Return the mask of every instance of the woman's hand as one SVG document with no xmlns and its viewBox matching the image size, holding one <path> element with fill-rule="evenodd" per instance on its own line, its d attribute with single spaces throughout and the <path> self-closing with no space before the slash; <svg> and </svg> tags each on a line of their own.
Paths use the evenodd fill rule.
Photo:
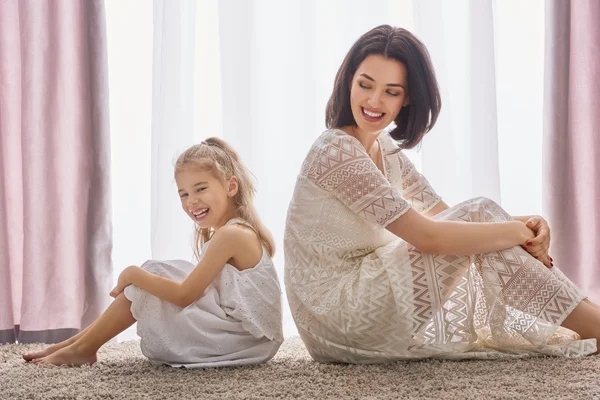
<svg viewBox="0 0 600 400">
<path fill-rule="evenodd" d="M 550 244 L 550 229 L 546 220 L 539 216 L 533 216 L 527 220 L 526 225 L 529 228 L 535 233 L 535 237 L 527 242 L 523 247 L 527 252 L 536 258 L 549 268 L 553 267 L 553 261 L 548 252 Z"/>
<path fill-rule="evenodd" d="M 111 291 L 110 294 L 111 297 L 116 298 L 120 293 L 124 291 L 125 287 L 129 286 L 131 283 L 131 275 L 135 269 L 140 268 L 136 266 L 129 266 L 122 271 L 119 276 L 117 284 Z"/>
</svg>

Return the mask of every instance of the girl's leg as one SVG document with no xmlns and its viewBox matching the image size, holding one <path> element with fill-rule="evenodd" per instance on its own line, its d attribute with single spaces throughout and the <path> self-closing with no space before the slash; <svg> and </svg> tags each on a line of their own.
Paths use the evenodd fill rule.
<svg viewBox="0 0 600 400">
<path fill-rule="evenodd" d="M 73 343 L 83 336 L 96 322 L 95 320 L 91 325 L 72 337 L 66 340 L 59 343 L 54 344 L 40 351 L 24 354 L 21 356 L 27 361 L 31 361 L 35 359 L 44 357 L 49 355 Z"/>
<path fill-rule="evenodd" d="M 33 360 L 34 363 L 76 366 L 95 363 L 97 359 L 96 353 L 101 346 L 136 322 L 130 310 L 131 302 L 121 293 L 101 316 L 72 343 L 63 348 L 58 350 L 47 356 Z"/>
</svg>

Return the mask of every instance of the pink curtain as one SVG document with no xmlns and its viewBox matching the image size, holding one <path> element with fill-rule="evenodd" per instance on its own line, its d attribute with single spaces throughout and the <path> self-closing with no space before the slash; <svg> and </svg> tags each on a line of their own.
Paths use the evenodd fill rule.
<svg viewBox="0 0 600 400">
<path fill-rule="evenodd" d="M 551 255 L 558 266 L 596 302 L 600 301 L 600 190 L 600 0 L 546 0 L 546 51 L 544 117 L 544 178 L 545 208 L 552 231 Z"/>
<path fill-rule="evenodd" d="M 72 335 L 95 319 L 107 305 L 111 279 L 111 240 L 109 176 L 110 164 L 106 42 L 104 4 L 102 0 L 0 0 L 0 342 L 57 342 Z"/>
</svg>

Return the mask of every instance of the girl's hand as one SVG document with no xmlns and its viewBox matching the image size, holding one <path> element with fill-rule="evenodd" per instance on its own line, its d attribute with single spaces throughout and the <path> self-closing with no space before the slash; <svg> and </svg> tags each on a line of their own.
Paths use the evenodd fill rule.
<svg viewBox="0 0 600 400">
<path fill-rule="evenodd" d="M 526 226 L 534 232 L 536 236 L 530 240 L 523 246 L 527 252 L 536 258 L 549 268 L 553 267 L 553 261 L 548 252 L 550 244 L 550 229 L 546 220 L 539 216 L 533 216 L 526 222 Z"/>
<path fill-rule="evenodd" d="M 140 267 L 134 266 L 129 266 L 122 271 L 119 276 L 117 284 L 111 291 L 110 294 L 111 297 L 116 298 L 120 293 L 124 291 L 125 287 L 129 286 L 131 283 L 130 279 L 132 271 L 135 269 Z"/>
</svg>

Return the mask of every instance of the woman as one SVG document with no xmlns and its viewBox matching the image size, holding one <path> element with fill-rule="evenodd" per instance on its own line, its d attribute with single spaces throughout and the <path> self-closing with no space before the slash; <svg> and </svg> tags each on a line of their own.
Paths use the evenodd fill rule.
<svg viewBox="0 0 600 400">
<path fill-rule="evenodd" d="M 317 139 L 303 163 L 288 212 L 285 237 L 285 284 L 292 313 L 302 339 L 315 361 L 327 362 L 371 363 L 431 357 L 448 358 L 484 358 L 503 352 L 522 354 L 538 353 L 569 356 L 595 353 L 596 339 L 600 337 L 600 308 L 590 302 L 553 264 L 548 252 L 550 238 L 548 224 L 540 217 L 512 217 L 491 200 L 479 197 L 448 208 L 400 149 L 414 148 L 434 125 L 442 105 L 433 68 L 425 47 L 407 30 L 382 25 L 366 33 L 353 45 L 340 67 L 326 113 L 327 130 Z M 383 130 L 394 123 L 389 133 Z"/>
</svg>

